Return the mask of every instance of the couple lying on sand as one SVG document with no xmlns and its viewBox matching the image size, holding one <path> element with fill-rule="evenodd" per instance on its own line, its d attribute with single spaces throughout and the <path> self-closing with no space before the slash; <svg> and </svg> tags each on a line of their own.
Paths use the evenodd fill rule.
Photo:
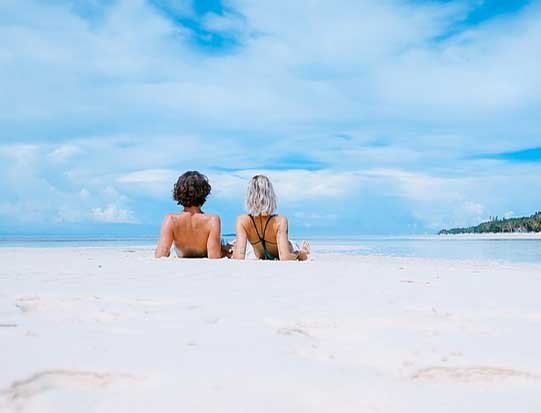
<svg viewBox="0 0 541 413">
<path fill-rule="evenodd" d="M 256 257 L 265 260 L 307 260 L 310 253 L 310 245 L 304 240 L 300 249 L 296 247 L 288 238 L 288 221 L 286 217 L 275 213 L 277 205 L 275 193 L 269 179 L 262 175 L 256 175 L 250 181 L 247 194 L 246 205 L 249 214 L 240 215 L 237 219 L 236 228 L 236 239 L 233 245 L 221 243 L 221 224 L 219 215 L 204 213 L 201 208 L 211 190 L 207 177 L 196 171 L 189 171 L 180 176 L 173 190 L 173 199 L 184 208 L 182 212 L 166 216 L 162 225 L 161 234 L 155 253 L 156 258 L 169 257 L 172 244 L 179 257 L 196 257 L 245 259 L 247 242 L 251 244 Z"/>
</svg>

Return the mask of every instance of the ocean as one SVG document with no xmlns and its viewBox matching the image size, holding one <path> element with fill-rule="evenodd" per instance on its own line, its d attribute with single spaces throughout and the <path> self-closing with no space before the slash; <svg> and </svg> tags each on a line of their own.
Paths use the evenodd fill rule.
<svg viewBox="0 0 541 413">
<path fill-rule="evenodd" d="M 541 238 L 516 238 L 458 237 L 424 236 L 358 236 L 360 237 L 317 238 L 311 241 L 315 250 L 324 253 L 355 255 L 370 255 L 408 257 L 450 259 L 448 260 L 481 260 L 526 263 L 541 263 Z"/>
<path fill-rule="evenodd" d="M 429 258 L 435 258 L 455 260 L 482 260 L 524 263 L 541 263 L 541 238 L 514 238 L 510 239 L 498 237 L 456 237 L 426 236 L 360 236 L 336 237 L 328 236 L 326 237 L 306 237 L 311 243 L 314 254 L 337 254 L 367 256 L 371 255 L 386 256 Z M 0 247 L 146 247 L 151 248 L 156 244 L 157 236 L 123 237 L 35 236 L 0 236 Z M 230 241 L 232 236 L 226 237 Z"/>
</svg>

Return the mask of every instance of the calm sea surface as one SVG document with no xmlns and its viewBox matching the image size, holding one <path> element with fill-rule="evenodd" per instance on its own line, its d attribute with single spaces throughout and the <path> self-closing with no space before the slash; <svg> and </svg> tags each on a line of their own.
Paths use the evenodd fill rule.
<svg viewBox="0 0 541 413">
<path fill-rule="evenodd" d="M 378 236 L 361 236 L 357 237 L 326 237 L 308 238 L 311 242 L 314 253 L 324 254 L 369 255 L 391 256 L 469 260 L 482 260 L 535 263 L 541 263 L 541 239 L 471 239 L 431 236 L 406 236 L 402 237 Z M 156 237 L 56 237 L 52 236 L 40 237 L 0 236 L 0 247 L 148 247 L 152 247 L 157 241 Z"/>
<path fill-rule="evenodd" d="M 328 239 L 315 239 L 311 241 L 315 251 L 322 253 L 332 253 L 354 255 L 372 255 L 448 259 L 455 260 L 483 260 L 532 263 L 541 263 L 541 239 L 471 239 L 431 236 L 432 237 L 420 236 L 396 237 L 374 236 L 372 237 L 359 237 Z"/>
</svg>

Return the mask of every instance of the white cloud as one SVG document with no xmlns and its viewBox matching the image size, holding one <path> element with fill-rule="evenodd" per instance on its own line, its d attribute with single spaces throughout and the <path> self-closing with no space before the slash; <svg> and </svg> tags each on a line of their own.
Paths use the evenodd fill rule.
<svg viewBox="0 0 541 413">
<path fill-rule="evenodd" d="M 126 209 L 121 208 L 115 205 L 111 204 L 103 208 L 99 207 L 92 209 L 92 216 L 96 221 L 106 223 L 127 223 L 132 224 L 138 222 L 133 211 Z"/>
<path fill-rule="evenodd" d="M 38 153 L 39 146 L 34 144 L 9 144 L 5 145 L 0 145 L 0 156 L 14 161 L 20 165 L 27 165 L 34 161 Z"/>
<path fill-rule="evenodd" d="M 0 36 L 16 39 L 5 45 L 12 57 L 2 69 L 3 87 L 13 103 L 2 108 L 3 118 L 54 119 L 59 122 L 69 114 L 83 121 L 123 119 L 138 123 L 146 118 L 192 130 L 252 128 L 260 132 L 278 122 L 290 132 L 301 122 L 360 123 L 403 119 L 432 122 L 436 125 L 471 122 L 472 115 L 521 114 L 531 105 L 539 102 L 541 87 L 536 49 L 541 37 L 540 7 L 532 6 L 509 23 L 506 19 L 481 26 L 439 44 L 433 39 L 445 32 L 465 14 L 466 2 L 415 4 L 404 2 L 356 1 L 296 3 L 282 1 L 232 2 L 231 6 L 245 17 L 240 25 L 237 16 L 208 14 L 203 20 L 209 30 L 223 31 L 239 25 L 253 36 L 241 37 L 243 48 L 235 53 L 210 58 L 193 50 L 187 32 L 167 19 L 147 2 L 123 0 L 111 5 L 103 20 L 93 25 L 60 6 L 52 7 L 32 2 L 24 3 L 26 24 L 0 26 Z M 48 87 L 55 87 L 57 98 L 51 99 Z M 22 62 L 25 73 L 19 77 Z M 14 2 L 11 8 L 23 7 Z"/>
<path fill-rule="evenodd" d="M 463 224 L 511 209 L 519 214 L 536 207 L 539 167 L 471 160 L 473 154 L 540 146 L 541 66 L 537 51 L 541 38 L 541 7 L 535 2 L 521 12 L 473 27 L 446 40 L 435 41 L 455 25 L 475 2 L 339 1 L 292 2 L 283 0 L 233 1 L 226 3 L 237 12 L 220 16 L 210 13 L 200 19 L 205 30 L 236 35 L 241 45 L 232 52 L 209 54 L 195 48 L 190 33 L 143 0 L 122 0 L 109 4 L 100 19 L 86 19 L 71 2 L 7 1 L 0 17 L 0 39 L 5 39 L 0 55 L 0 121 L 3 125 L 0 173 L 4 198 L 0 214 L 5 223 L 25 210 L 25 219 L 37 221 L 56 216 L 59 221 L 106 219 L 131 221 L 139 211 L 132 199 L 149 196 L 154 203 L 169 199 L 174 180 L 186 169 L 208 171 L 215 198 L 224 203 L 244 198 L 247 181 L 255 172 L 267 173 L 275 184 L 282 205 L 305 205 L 307 216 L 338 199 L 344 207 L 355 200 L 388 196 L 431 227 Z M 322 171 L 278 170 L 281 160 L 300 156 L 321 164 Z M 190 1 L 166 1 L 179 15 L 195 17 Z M 55 139 L 46 137 L 55 130 Z"/>
<path fill-rule="evenodd" d="M 350 196 L 355 195 L 359 188 L 360 181 L 353 173 L 349 172 L 329 171 L 312 171 L 295 170 L 291 171 L 264 171 L 273 181 L 280 198 L 287 202 L 292 202 L 305 200 L 334 199 L 341 197 L 345 195 Z"/>
<path fill-rule="evenodd" d="M 462 207 L 463 211 L 467 213 L 469 215 L 473 215 L 478 219 L 479 219 L 485 214 L 486 208 L 485 206 L 479 203 L 475 202 L 465 202 Z"/>
<path fill-rule="evenodd" d="M 122 183 L 145 184 L 161 184 L 165 182 L 169 182 L 176 176 L 176 172 L 172 170 L 162 169 L 150 169 L 146 170 L 142 170 L 129 173 L 118 178 L 118 182 Z"/>
<path fill-rule="evenodd" d="M 512 218 L 516 215 L 515 214 L 513 211 L 508 211 L 504 213 L 503 217 L 507 219 Z"/>
<path fill-rule="evenodd" d="M 255 174 L 265 174 L 271 179 L 280 199 L 286 202 L 294 202 L 302 200 L 323 199 L 331 199 L 355 191 L 358 186 L 359 180 L 353 173 L 327 170 L 323 171 L 289 170 L 278 171 L 274 170 L 239 170 L 230 173 L 214 172 L 208 174 L 214 196 L 221 199 L 243 198 L 249 181 Z M 149 195 L 164 198 L 165 194 L 169 195 L 174 183 L 182 171 L 155 169 L 135 171 L 119 177 L 116 182 L 129 186 L 134 190 L 142 191 Z"/>
<path fill-rule="evenodd" d="M 50 152 L 49 151 L 48 157 L 54 162 L 63 162 L 82 153 L 82 149 L 77 146 L 72 144 L 64 144 L 57 147 Z"/>
<path fill-rule="evenodd" d="M 455 201 L 462 196 L 462 192 L 455 186 L 463 184 L 463 179 L 453 178 L 445 178 L 401 170 L 394 170 L 376 169 L 365 172 L 365 174 L 376 179 L 380 178 L 384 178 L 393 183 L 397 188 L 401 196 L 417 201 L 432 202 L 436 200 L 440 201 Z"/>
<path fill-rule="evenodd" d="M 327 170 L 323 171 L 291 170 L 278 171 L 274 170 L 242 170 L 230 173 L 211 174 L 211 185 L 216 188 L 216 196 L 226 198 L 234 197 L 244 199 L 249 180 L 256 174 L 264 174 L 270 178 L 276 191 L 279 203 L 317 200 L 322 199 L 333 199 L 345 195 L 354 195 L 358 188 L 361 181 L 353 173 Z"/>
<path fill-rule="evenodd" d="M 147 170 L 138 170 L 118 177 L 116 181 L 127 191 L 131 193 L 142 193 L 155 198 L 163 198 L 170 195 L 174 183 L 178 177 L 178 173 L 172 170 L 160 169 L 149 169 Z"/>
</svg>

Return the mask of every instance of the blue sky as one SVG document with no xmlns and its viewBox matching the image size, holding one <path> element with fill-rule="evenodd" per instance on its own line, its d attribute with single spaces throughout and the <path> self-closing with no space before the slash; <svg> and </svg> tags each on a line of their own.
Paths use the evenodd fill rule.
<svg viewBox="0 0 541 413">
<path fill-rule="evenodd" d="M 232 232 L 235 215 L 242 212 L 246 183 L 254 173 L 267 173 L 276 185 L 280 211 L 288 215 L 294 235 L 432 233 L 444 227 L 470 225 L 492 216 L 522 216 L 541 209 L 541 58 L 541 3 L 533 1 L 460 0 L 456 1 L 370 0 L 293 2 L 287 1 L 90 0 L 19 1 L 7 0 L 0 4 L 0 184 L 0 234 L 156 234 L 163 215 L 178 208 L 171 198 L 172 185 L 182 171 L 197 168 L 208 175 L 214 190 L 205 209 L 222 215 L 224 232 Z"/>
</svg>

